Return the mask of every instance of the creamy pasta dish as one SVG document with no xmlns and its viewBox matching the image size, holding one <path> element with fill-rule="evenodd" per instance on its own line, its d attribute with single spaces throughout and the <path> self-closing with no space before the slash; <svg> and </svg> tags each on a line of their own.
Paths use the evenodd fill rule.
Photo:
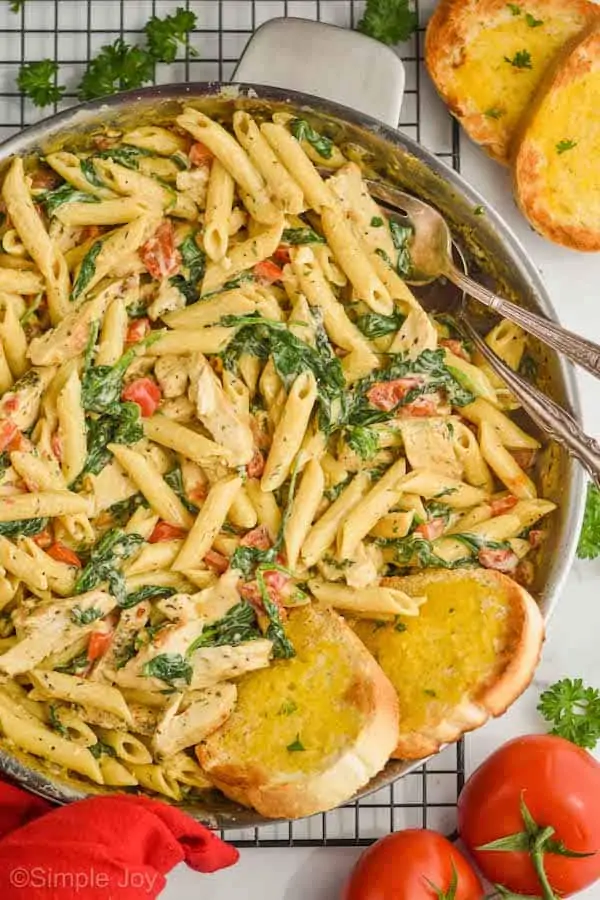
<svg viewBox="0 0 600 900">
<path fill-rule="evenodd" d="M 402 279 L 410 270 L 410 230 L 397 226 L 369 195 L 359 166 L 306 121 L 281 112 L 262 122 L 239 110 L 228 128 L 188 107 L 169 125 L 97 132 L 85 152 L 64 148 L 38 158 L 11 159 L 3 181 L 0 270 L 0 732 L 17 748 L 100 785 L 144 788 L 175 800 L 211 786 L 196 760 L 193 747 L 224 723 L 236 705 L 236 678 L 296 653 L 285 627 L 288 609 L 317 601 L 348 615 L 386 621 L 419 614 L 420 600 L 379 584 L 381 577 L 421 567 L 492 567 L 529 584 L 533 570 L 528 555 L 544 537 L 539 523 L 555 506 L 539 496 L 532 472 L 539 443 L 510 417 L 516 401 L 446 316 L 426 313 Z M 525 334 L 503 321 L 486 336 L 490 347 L 516 370 L 526 352 Z"/>
</svg>

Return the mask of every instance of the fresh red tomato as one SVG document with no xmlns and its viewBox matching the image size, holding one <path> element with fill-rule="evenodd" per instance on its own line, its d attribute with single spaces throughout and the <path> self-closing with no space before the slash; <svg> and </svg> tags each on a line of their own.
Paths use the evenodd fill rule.
<svg viewBox="0 0 600 900">
<path fill-rule="evenodd" d="M 87 654 L 89 660 L 94 661 L 102 657 L 106 652 L 110 646 L 113 636 L 111 632 L 103 632 L 95 631 L 92 632 L 88 643 Z"/>
<path fill-rule="evenodd" d="M 590 754 L 568 741 L 552 735 L 529 735 L 508 742 L 488 758 L 469 779 L 459 798 L 458 819 L 460 835 L 486 878 L 519 894 L 549 897 L 542 889 L 529 853 L 524 851 L 480 850 L 483 845 L 525 831 L 521 807 L 522 801 L 539 829 L 554 828 L 550 840 L 561 841 L 569 851 L 593 854 L 582 858 L 571 858 L 552 852 L 543 853 L 543 866 L 550 885 L 557 894 L 567 896 L 582 890 L 600 877 L 600 765 Z"/>
<path fill-rule="evenodd" d="M 264 260 L 254 266 L 253 271 L 256 281 L 260 284 L 265 285 L 269 285 L 277 281 L 281 280 L 283 273 L 280 267 L 270 260 Z"/>
<path fill-rule="evenodd" d="M 185 531 L 164 521 L 160 520 L 156 525 L 148 540 L 149 543 L 154 543 L 179 539 L 183 539 L 186 535 Z"/>
<path fill-rule="evenodd" d="M 463 342 L 457 339 L 441 339 L 439 343 L 443 347 L 447 349 L 455 356 L 463 359 L 470 362 L 470 357 L 466 351 Z"/>
<path fill-rule="evenodd" d="M 82 565 L 80 558 L 73 550 L 62 543 L 58 541 L 50 546 L 47 550 L 48 555 L 57 561 L 66 563 L 66 564 L 80 568 Z"/>
<path fill-rule="evenodd" d="M 423 382 L 422 376 L 408 376 L 404 378 L 383 382 L 377 382 L 367 391 L 366 396 L 370 404 L 383 411 L 388 412 L 395 408 L 413 388 L 420 386 Z"/>
<path fill-rule="evenodd" d="M 289 248 L 282 245 L 278 247 L 273 255 L 273 259 L 278 265 L 282 267 L 290 263 L 291 260 Z"/>
<path fill-rule="evenodd" d="M 417 829 L 408 829 L 385 837 L 366 850 L 357 863 L 342 896 L 342 900 L 437 900 L 483 900 L 484 894 L 479 878 L 463 855 L 443 836 L 435 832 Z M 455 880 L 455 891 L 451 891 Z"/>
<path fill-rule="evenodd" d="M 229 562 L 228 558 L 214 549 L 210 549 L 204 557 L 204 561 L 208 567 L 214 570 L 218 574 L 222 574 L 229 568 Z"/>
<path fill-rule="evenodd" d="M 423 536 L 427 540 L 432 541 L 439 537 L 443 534 L 445 526 L 445 520 L 442 518 L 434 518 L 428 522 L 423 523 L 415 528 L 415 532 Z"/>
<path fill-rule="evenodd" d="M 493 517 L 507 513 L 518 503 L 518 499 L 510 494 L 504 497 L 493 499 L 490 502 L 491 513 Z"/>
<path fill-rule="evenodd" d="M 152 237 L 141 246 L 139 254 L 150 275 L 157 280 L 173 275 L 177 272 L 181 264 L 181 254 L 175 246 L 175 236 L 173 226 L 170 220 L 166 220 L 158 228 Z"/>
<path fill-rule="evenodd" d="M 263 455 L 260 450 L 255 450 L 252 460 L 247 465 L 246 470 L 249 478 L 260 478 L 263 473 L 265 465 L 265 460 Z"/>
<path fill-rule="evenodd" d="M 126 338 L 126 344 L 130 345 L 138 343 L 146 337 L 151 330 L 150 320 L 145 317 L 140 317 L 131 321 L 127 327 Z"/>
<path fill-rule="evenodd" d="M 137 379 L 129 383 L 124 389 L 121 396 L 123 400 L 136 403 L 140 408 L 142 417 L 149 417 L 155 412 L 159 405 L 162 396 L 159 386 L 151 379 L 146 377 Z"/>
<path fill-rule="evenodd" d="M 205 166 L 210 166 L 214 158 L 212 151 L 207 146 L 201 142 L 196 142 L 191 147 L 188 155 L 191 165 L 196 167 Z"/>
<path fill-rule="evenodd" d="M 498 549 L 484 548 L 479 551 L 478 556 L 479 561 L 482 566 L 489 569 L 495 569 L 505 573 L 509 573 L 515 570 L 519 564 L 519 560 L 516 554 L 510 549 Z"/>
<path fill-rule="evenodd" d="M 10 444 L 14 439 L 18 431 L 17 427 L 9 418 L 4 420 L 0 421 L 0 452 L 3 452 Z"/>
<path fill-rule="evenodd" d="M 249 531 L 244 535 L 240 541 L 240 546 L 255 548 L 262 550 L 268 550 L 271 546 L 271 542 L 268 531 L 264 525 L 260 525 Z"/>
</svg>

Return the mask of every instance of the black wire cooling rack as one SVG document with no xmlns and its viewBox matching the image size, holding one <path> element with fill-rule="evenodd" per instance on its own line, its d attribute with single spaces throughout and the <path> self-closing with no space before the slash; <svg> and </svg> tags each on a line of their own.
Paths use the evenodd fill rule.
<svg viewBox="0 0 600 900">
<path fill-rule="evenodd" d="M 354 29 L 363 14 L 364 0 L 24 0 L 19 12 L 11 12 L 9 0 L 0 0 L 0 141 L 45 116 L 77 103 L 76 89 L 88 61 L 104 45 L 122 37 L 132 44 L 143 40 L 142 27 L 151 15 L 165 16 L 181 6 L 196 12 L 197 24 L 180 56 L 170 65 L 156 65 L 155 83 L 229 80 L 247 42 L 254 30 L 268 19 L 280 16 L 300 16 Z M 410 827 L 429 827 L 448 834 L 454 831 L 456 801 L 464 781 L 464 746 L 460 742 L 391 786 L 334 811 L 297 822 L 227 832 L 227 839 L 246 847 L 317 846 L 363 846 L 392 831 Z M 399 49 L 406 71 L 406 91 L 399 128 L 459 170 L 460 150 L 458 128 L 443 109 L 422 69 L 423 27 L 435 0 L 415 0 L 422 26 L 416 35 Z M 55 59 L 60 65 L 59 81 L 68 87 L 60 103 L 40 111 L 18 92 L 16 77 L 21 64 L 41 58 Z"/>
</svg>

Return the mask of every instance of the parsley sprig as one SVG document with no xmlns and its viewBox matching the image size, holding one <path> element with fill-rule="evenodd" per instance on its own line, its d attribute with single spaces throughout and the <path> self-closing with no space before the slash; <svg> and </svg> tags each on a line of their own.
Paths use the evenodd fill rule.
<svg viewBox="0 0 600 900">
<path fill-rule="evenodd" d="M 408 0 L 367 0 L 365 12 L 358 25 L 358 30 L 367 35 L 386 44 L 391 45 L 408 40 L 418 27 L 418 17 L 416 13 L 411 7 Z"/>
<path fill-rule="evenodd" d="M 584 748 L 593 750 L 600 739 L 600 690 L 585 686 L 581 678 L 573 679 L 565 678 L 557 682 L 541 694 L 537 709 L 552 726 L 551 733 L 562 737 Z"/>
<path fill-rule="evenodd" d="M 48 58 L 25 64 L 20 68 L 17 78 L 18 87 L 32 102 L 36 107 L 44 107 L 60 101 L 66 88 L 56 83 L 56 76 L 58 72 L 58 63 Z"/>
</svg>

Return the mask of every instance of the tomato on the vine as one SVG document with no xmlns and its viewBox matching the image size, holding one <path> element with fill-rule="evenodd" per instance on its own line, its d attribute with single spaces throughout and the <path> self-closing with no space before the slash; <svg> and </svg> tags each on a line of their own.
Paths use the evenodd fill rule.
<svg viewBox="0 0 600 900">
<path fill-rule="evenodd" d="M 343 900 L 483 900 L 484 894 L 478 877 L 469 863 L 456 847 L 440 834 L 422 829 L 410 829 L 389 835 L 368 848 L 358 861 L 343 894 Z"/>
<path fill-rule="evenodd" d="M 494 753 L 474 772 L 460 795 L 458 807 L 458 823 L 461 836 L 483 874 L 491 881 L 517 894 L 533 895 L 548 900 L 578 892 L 600 878 L 600 764 L 588 753 L 569 741 L 550 735 L 532 735 L 511 740 Z"/>
</svg>

